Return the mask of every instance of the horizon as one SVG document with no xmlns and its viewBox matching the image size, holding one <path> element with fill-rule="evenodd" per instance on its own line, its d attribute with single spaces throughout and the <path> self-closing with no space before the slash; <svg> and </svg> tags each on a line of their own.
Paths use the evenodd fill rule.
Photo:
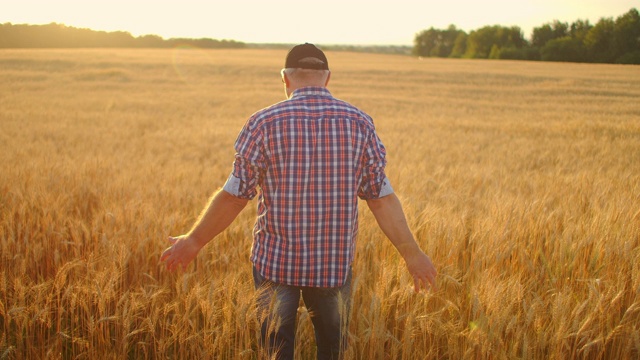
<svg viewBox="0 0 640 360">
<path fill-rule="evenodd" d="M 429 7 L 429 3 L 406 0 L 399 0 L 394 3 L 356 0 L 343 4 L 336 0 L 326 0 L 322 7 L 313 7 L 313 19 L 322 19 L 318 25 L 309 25 L 308 17 L 299 16 L 300 2 L 278 0 L 268 3 L 252 0 L 209 3 L 193 0 L 156 3 L 143 0 L 134 3 L 122 0 L 107 1 L 99 0 L 89 2 L 68 0 L 52 2 L 43 0 L 23 0 L 11 5 L 0 16 L 0 23 L 43 25 L 54 23 L 77 28 L 86 28 L 97 31 L 124 31 L 134 36 L 157 35 L 164 39 L 177 38 L 206 38 L 237 41 L 252 44 L 292 44 L 308 42 L 325 45 L 376 46 L 412 46 L 416 34 L 429 28 L 446 29 L 450 24 L 468 33 L 481 27 L 495 25 L 520 27 L 525 38 L 530 39 L 533 29 L 556 20 L 569 23 L 582 19 L 594 24 L 602 18 L 615 18 L 638 6 L 639 0 L 528 0 L 516 4 L 506 0 L 489 0 L 481 4 L 470 0 L 453 0 L 436 8 Z"/>
</svg>

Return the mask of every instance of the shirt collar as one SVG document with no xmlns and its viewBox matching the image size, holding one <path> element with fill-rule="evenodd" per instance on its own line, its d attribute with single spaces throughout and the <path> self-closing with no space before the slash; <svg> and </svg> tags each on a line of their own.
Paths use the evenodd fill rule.
<svg viewBox="0 0 640 360">
<path fill-rule="evenodd" d="M 332 96 L 328 89 L 324 87 L 319 87 L 312 86 L 308 87 L 304 87 L 299 89 L 294 90 L 292 94 L 291 99 L 297 98 L 305 96 L 319 96 L 328 97 Z"/>
</svg>

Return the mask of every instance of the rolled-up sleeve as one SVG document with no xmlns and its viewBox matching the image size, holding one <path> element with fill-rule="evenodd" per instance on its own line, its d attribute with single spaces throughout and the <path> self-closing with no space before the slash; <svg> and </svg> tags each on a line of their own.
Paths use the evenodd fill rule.
<svg viewBox="0 0 640 360">
<path fill-rule="evenodd" d="M 380 198 L 393 193 L 390 182 L 385 173 L 386 159 L 386 149 L 377 135 L 375 131 L 369 136 L 362 160 L 362 174 L 358 192 L 358 197 L 364 200 Z"/>
<path fill-rule="evenodd" d="M 243 128 L 240 133 L 235 143 L 235 148 L 236 152 L 232 171 L 223 189 L 231 194 L 240 198 L 248 199 L 252 199 L 256 196 L 258 186 L 265 172 L 265 160 L 262 145 L 262 138 L 260 129 L 256 127 L 255 119 L 251 118 Z"/>
</svg>

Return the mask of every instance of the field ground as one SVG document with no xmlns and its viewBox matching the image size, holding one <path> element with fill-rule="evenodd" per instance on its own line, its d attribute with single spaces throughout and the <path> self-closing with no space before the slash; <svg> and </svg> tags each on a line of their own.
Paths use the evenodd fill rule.
<svg viewBox="0 0 640 360">
<path fill-rule="evenodd" d="M 401 260 L 364 205 L 361 209 L 348 359 L 637 359 L 640 354 L 640 73 L 638 66 L 423 59 L 401 56 L 329 52 L 328 56 L 333 73 L 329 88 L 335 96 L 351 102 L 371 114 L 389 154 L 387 172 L 403 203 L 414 234 L 440 271 L 437 291 L 416 295 Z M 229 229 L 207 246 L 185 273 L 169 273 L 157 262 L 169 236 L 187 231 L 210 196 L 227 179 L 233 159 L 233 141 L 252 112 L 284 98 L 279 73 L 286 51 L 252 50 L 212 51 L 180 48 L 168 50 L 0 50 L 0 358 L 168 358 L 257 359 L 256 328 L 249 251 L 256 204 L 252 202 Z M 314 342 L 307 312 L 300 308 L 297 353 L 301 359 L 313 358 Z"/>
</svg>

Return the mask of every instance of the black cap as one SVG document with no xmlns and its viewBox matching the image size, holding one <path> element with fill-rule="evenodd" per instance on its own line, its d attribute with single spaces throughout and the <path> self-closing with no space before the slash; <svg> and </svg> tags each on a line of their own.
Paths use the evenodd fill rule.
<svg viewBox="0 0 640 360">
<path fill-rule="evenodd" d="M 300 45 L 294 46 L 287 55 L 285 63 L 285 68 L 296 68 L 320 70 L 329 70 L 328 61 L 324 53 L 312 44 L 306 43 Z M 305 61 L 303 62 L 299 61 L 306 58 L 314 58 L 319 60 L 321 62 L 314 62 L 316 61 L 309 62 Z"/>
</svg>

